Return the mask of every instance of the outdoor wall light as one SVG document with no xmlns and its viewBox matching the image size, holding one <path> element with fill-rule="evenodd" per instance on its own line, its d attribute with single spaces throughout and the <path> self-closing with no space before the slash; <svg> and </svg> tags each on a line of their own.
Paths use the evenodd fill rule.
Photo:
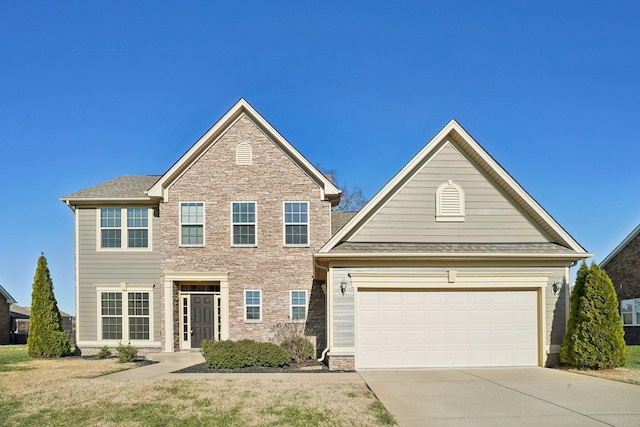
<svg viewBox="0 0 640 427">
<path fill-rule="evenodd" d="M 347 289 L 348 282 L 347 281 L 344 277 L 340 283 L 340 290 L 342 295 L 344 295 Z"/>
<path fill-rule="evenodd" d="M 559 290 L 559 286 L 558 283 L 554 282 L 552 286 L 552 290 L 554 295 L 556 295 L 557 294 Z"/>
</svg>

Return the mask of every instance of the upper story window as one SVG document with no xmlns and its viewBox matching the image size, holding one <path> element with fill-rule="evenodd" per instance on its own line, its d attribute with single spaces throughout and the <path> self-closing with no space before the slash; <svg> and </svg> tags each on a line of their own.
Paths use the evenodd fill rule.
<svg viewBox="0 0 640 427">
<path fill-rule="evenodd" d="M 180 244 L 184 246 L 204 246 L 204 202 L 182 202 L 180 205 Z"/>
<path fill-rule="evenodd" d="M 145 249 L 150 247 L 149 238 L 149 208 L 103 208 L 99 210 L 99 222 L 100 226 L 99 237 L 99 248 L 103 249 L 134 248 L 141 248 Z"/>
<path fill-rule="evenodd" d="M 628 299 L 620 301 L 621 314 L 624 326 L 640 326 L 640 297 L 635 299 Z"/>
<path fill-rule="evenodd" d="M 238 246 L 256 246 L 256 202 L 232 202 L 232 244 Z"/>
<path fill-rule="evenodd" d="M 236 148 L 236 165 L 252 165 L 252 148 L 250 144 L 244 142 L 239 144 Z"/>
<path fill-rule="evenodd" d="M 436 193 L 436 221 L 441 222 L 463 222 L 465 219 L 465 196 L 462 187 L 450 180 L 448 180 L 439 186 Z"/>
<path fill-rule="evenodd" d="M 307 246 L 309 243 L 309 225 L 308 202 L 284 202 L 284 241 L 285 245 L 298 246 Z"/>
</svg>

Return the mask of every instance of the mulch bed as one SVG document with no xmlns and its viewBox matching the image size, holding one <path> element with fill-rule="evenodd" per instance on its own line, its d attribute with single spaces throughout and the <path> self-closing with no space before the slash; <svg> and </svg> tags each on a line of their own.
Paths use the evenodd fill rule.
<svg viewBox="0 0 640 427">
<path fill-rule="evenodd" d="M 337 372 L 335 371 L 329 371 L 328 367 L 312 360 L 311 362 L 293 363 L 288 366 L 279 368 L 269 367 L 255 366 L 229 370 L 212 369 L 205 363 L 198 364 L 173 372 L 174 373 L 320 373 Z"/>
</svg>

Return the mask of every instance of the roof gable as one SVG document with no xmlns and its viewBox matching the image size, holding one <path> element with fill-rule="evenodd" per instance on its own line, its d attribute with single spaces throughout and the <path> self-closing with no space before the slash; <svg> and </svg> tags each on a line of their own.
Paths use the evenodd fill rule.
<svg viewBox="0 0 640 427">
<path fill-rule="evenodd" d="M 457 121 L 452 120 L 377 193 L 362 210 L 343 227 L 319 252 L 328 252 L 342 242 L 385 241 L 375 239 L 375 232 L 371 232 L 365 237 L 358 237 L 359 233 L 363 233 L 366 227 L 372 227 L 377 220 L 376 216 L 385 210 L 390 211 L 391 202 L 399 200 L 403 190 L 407 192 L 414 179 L 424 178 L 424 169 L 444 155 L 453 156 L 456 150 L 468 162 L 469 167 L 467 172 L 460 170 L 461 174 L 474 170 L 485 179 L 513 210 L 518 212 L 523 219 L 521 226 L 530 229 L 525 232 L 531 235 L 520 243 L 533 243 L 554 242 L 585 256 L 590 255 L 510 176 L 466 131 Z M 454 236 L 461 221 L 452 224 L 448 229 L 453 231 L 447 236 L 436 236 L 427 241 L 418 237 L 407 236 L 406 242 L 411 243 L 425 242 L 440 243 L 466 243 L 463 236 L 458 240 L 446 240 L 448 236 Z M 504 243 L 499 236 L 487 236 L 486 243 Z M 435 182 L 448 180 L 447 175 L 443 174 L 434 178 Z M 464 167 L 467 162 L 457 162 Z M 414 186 L 426 185 L 421 182 Z"/>
<path fill-rule="evenodd" d="M 4 296 L 7 301 L 7 303 L 11 304 L 16 303 L 15 299 L 0 285 L 0 295 Z"/>
<path fill-rule="evenodd" d="M 167 189 L 222 136 L 236 122 L 244 115 L 261 129 L 264 134 L 302 170 L 320 186 L 322 197 L 336 205 L 339 200 L 340 190 L 301 154 L 244 99 L 241 99 L 219 120 L 147 191 L 148 196 L 167 199 L 168 195 Z"/>
<path fill-rule="evenodd" d="M 607 264 L 611 261 L 631 243 L 635 239 L 640 235 L 640 224 L 610 253 L 600 264 L 601 268 L 605 268 Z"/>
</svg>

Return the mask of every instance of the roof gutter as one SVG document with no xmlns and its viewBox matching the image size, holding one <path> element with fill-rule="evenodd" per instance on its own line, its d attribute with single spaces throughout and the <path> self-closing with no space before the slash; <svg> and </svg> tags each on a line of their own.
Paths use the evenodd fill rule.
<svg viewBox="0 0 640 427">
<path fill-rule="evenodd" d="M 562 254 L 519 253 L 374 253 L 343 253 L 328 252 L 314 254 L 315 259 L 368 259 L 372 260 L 385 259 L 409 259 L 407 260 L 422 259 L 453 260 L 475 260 L 480 259 L 484 260 L 521 259 L 549 259 L 574 261 L 589 258 L 594 255 L 590 253 Z"/>
</svg>

